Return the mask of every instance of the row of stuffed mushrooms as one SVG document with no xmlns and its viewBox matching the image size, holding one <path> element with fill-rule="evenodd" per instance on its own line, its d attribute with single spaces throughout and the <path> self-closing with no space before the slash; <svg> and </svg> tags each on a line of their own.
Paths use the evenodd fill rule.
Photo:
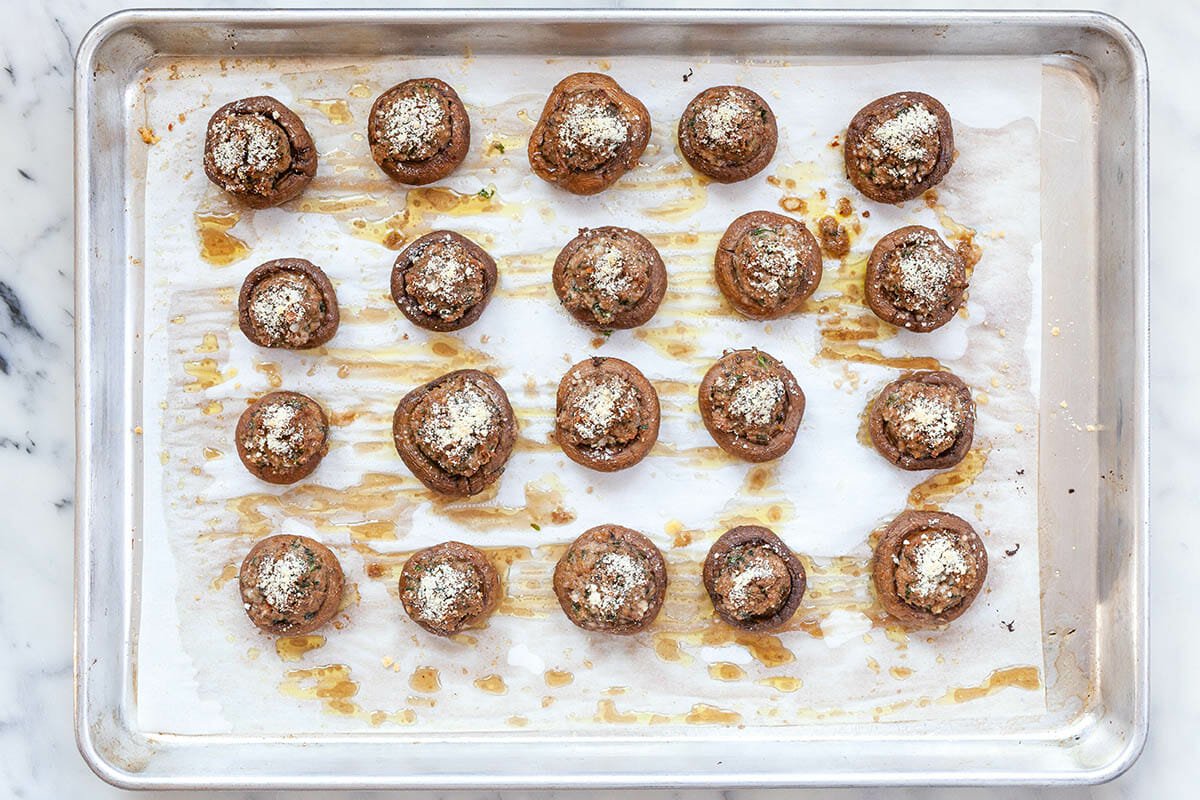
<svg viewBox="0 0 1200 800">
<path fill-rule="evenodd" d="M 987 554 L 979 537 L 967 521 L 943 512 L 905 511 L 882 530 L 874 549 L 871 575 L 874 592 L 884 612 L 909 628 L 940 627 L 962 615 L 980 592 L 987 574 Z M 588 529 L 569 545 L 555 566 L 552 585 L 562 611 L 573 624 L 587 631 L 623 635 L 638 633 L 651 625 L 661 610 L 668 587 L 668 573 L 662 553 L 645 534 L 619 525 L 605 524 Z M 806 573 L 801 559 L 769 528 L 753 525 L 729 529 L 713 543 L 703 563 L 702 580 L 716 616 L 729 625 L 750 632 L 782 628 L 798 611 L 806 589 Z M 277 535 L 259 541 L 245 557 L 238 577 L 245 612 L 258 628 L 273 635 L 301 635 L 322 627 L 339 612 L 345 577 L 336 555 L 326 546 L 305 536 Z M 399 596 L 407 616 L 428 632 L 447 637 L 484 624 L 504 596 L 497 568 L 483 551 L 467 544 L 450 540 L 416 552 L 405 561 L 399 580 Z"/>
<path fill-rule="evenodd" d="M 607 189 L 638 164 L 650 139 L 651 118 L 644 104 L 607 75 L 577 72 L 561 80 L 551 91 L 526 147 L 531 170 L 540 178 L 576 195 L 592 195 Z M 900 92 L 874 100 L 856 113 L 848 125 L 843 150 L 846 175 L 864 195 L 879 202 L 896 203 L 917 197 L 943 179 L 955 157 L 951 118 L 937 99 L 919 92 Z M 298 115 L 273 97 L 257 96 L 230 102 L 214 112 L 206 131 L 204 170 L 214 183 L 252 207 L 271 207 L 299 196 L 317 172 L 318 155 L 311 135 Z M 426 77 L 407 80 L 388 89 L 375 100 L 368 119 L 367 136 L 373 159 L 388 176 L 405 185 L 423 185 L 442 179 L 459 167 L 469 150 L 471 129 L 468 111 L 454 88 L 438 78 Z M 778 142 L 777 120 L 770 106 L 759 94 L 743 86 L 725 85 L 707 88 L 692 99 L 680 117 L 676 136 L 681 154 L 695 170 L 722 184 L 742 181 L 762 171 L 772 159 Z"/>
</svg>

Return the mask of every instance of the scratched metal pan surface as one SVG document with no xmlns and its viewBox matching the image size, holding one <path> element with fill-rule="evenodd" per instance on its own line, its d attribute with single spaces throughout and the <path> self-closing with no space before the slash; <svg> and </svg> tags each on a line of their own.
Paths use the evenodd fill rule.
<svg viewBox="0 0 1200 800">
<path fill-rule="evenodd" d="M 77 742 L 86 761 L 104 780 L 127 787 L 380 788 L 426 787 L 771 786 L 897 784 L 1097 783 L 1112 778 L 1134 763 L 1147 734 L 1148 387 L 1147 382 L 1147 74 L 1144 54 L 1135 36 L 1116 19 L 1093 13 L 757 11 L 464 11 L 124 12 L 101 21 L 82 44 L 76 64 L 76 242 L 77 469 L 75 673 Z M 1040 421 L 1063 401 L 1081 418 L 1097 420 L 1095 435 L 1080 436 L 1065 425 L 1040 426 L 1038 502 L 1047 712 L 1032 724 L 1006 735 L 949 736 L 934 724 L 897 735 L 876 724 L 837 738 L 805 726 L 780 727 L 742 748 L 727 736 L 638 736 L 333 734 L 307 737 L 179 736 L 138 728 L 136 707 L 142 472 L 138 430 L 142 387 L 142 276 L 132 265 L 142 256 L 140 188 L 130 167 L 138 123 L 129 100 L 145 67 L 163 57 L 437 54 L 470 49 L 477 53 L 612 56 L 631 54 L 803 58 L 1035 57 L 1043 61 L 1042 162 L 1043 320 L 1071 319 L 1071 337 L 1043 331 Z"/>
</svg>

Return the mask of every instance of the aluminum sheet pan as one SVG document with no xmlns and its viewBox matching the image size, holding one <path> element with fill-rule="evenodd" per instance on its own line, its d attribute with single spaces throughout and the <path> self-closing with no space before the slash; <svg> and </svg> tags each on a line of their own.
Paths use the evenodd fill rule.
<svg viewBox="0 0 1200 800">
<path fill-rule="evenodd" d="M 80 538 L 78 723 L 84 756 L 105 778 L 128 785 L 366 786 L 783 784 L 897 782 L 1087 781 L 1109 777 L 1132 761 L 1144 737 L 1145 332 L 1144 123 L 1144 63 L 1132 35 L 1109 19 L 1092 15 L 925 15 L 790 13 L 545 14 L 541 13 L 157 14 L 129 12 L 102 23 L 81 49 L 79 65 L 79 222 Z M 655 737 L 581 731 L 575 747 L 537 731 L 455 735 L 386 733 L 179 736 L 139 727 L 137 677 L 140 570 L 143 563 L 141 402 L 143 285 L 137 267 L 145 256 L 136 93 L 144 70 L 165 58 L 409 54 L 468 52 L 507 55 L 614 57 L 654 53 L 681 58 L 873 59 L 1013 55 L 1042 58 L 1042 225 L 1045 289 L 1038 501 L 1047 711 L 1026 723 L 972 736 L 932 723 L 923 727 L 775 728 L 748 747 L 730 747 L 728 734 L 674 730 Z M 104 498 L 129 498 L 122 507 Z"/>
</svg>

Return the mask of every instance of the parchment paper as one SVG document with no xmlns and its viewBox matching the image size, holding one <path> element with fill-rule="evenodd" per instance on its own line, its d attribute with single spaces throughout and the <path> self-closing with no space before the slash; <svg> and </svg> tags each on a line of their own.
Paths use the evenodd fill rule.
<svg viewBox="0 0 1200 800">
<path fill-rule="evenodd" d="M 645 57 L 614 61 L 460 56 L 356 64 L 294 60 L 174 62 L 146 75 L 143 96 L 148 147 L 145 232 L 144 517 L 137 703 L 141 726 L 165 733 L 294 733 L 342 730 L 563 730 L 654 734 L 681 725 L 737 726 L 976 719 L 995 726 L 1043 710 L 1036 494 L 1040 279 L 1039 152 L 1040 67 L 1035 60 L 704 63 Z M 442 373 L 466 365 L 495 373 L 513 401 L 522 437 L 497 491 L 466 502 L 437 501 L 405 470 L 390 441 L 391 412 L 405 391 Z M 908 634 L 883 618 L 868 589 L 869 535 L 910 504 L 958 513 L 980 530 L 992 561 L 987 586 L 973 608 L 945 631 Z M 605 70 L 648 105 L 655 127 L 643 165 L 598 197 L 577 199 L 530 174 L 524 142 L 553 83 L 571 71 Z M 301 114 L 321 151 L 320 172 L 303 197 L 275 210 L 242 211 L 230 231 L 247 251 L 225 267 L 207 262 L 230 240 L 200 230 L 204 217 L 232 222 L 237 209 L 202 175 L 201 150 L 207 116 L 228 99 L 272 94 Z M 740 319 L 723 300 L 710 276 L 713 250 L 728 221 L 749 210 L 786 208 L 812 227 L 847 196 L 854 249 L 844 261 L 826 257 L 822 287 L 804 312 L 769 324 Z M 898 208 L 869 203 L 846 183 L 836 139 L 859 106 L 901 88 L 938 96 L 952 112 L 959 158 L 930 205 L 918 199 Z M 633 637 L 609 637 L 576 630 L 557 609 L 548 578 L 563 545 L 588 527 L 611 520 L 654 538 L 668 559 L 671 585 L 665 610 L 651 630 Z M 656 450 L 635 469 L 605 476 L 574 465 L 550 443 L 555 386 L 569 365 L 593 353 L 618 356 L 638 365 L 659 388 L 664 418 Z M 665 303 L 644 330 L 599 337 L 571 321 L 549 287 L 552 258 L 580 227 L 608 224 L 638 228 L 658 245 L 671 275 Z M 933 358 L 971 384 L 979 404 L 975 451 L 946 477 L 894 469 L 860 439 L 861 414 L 872 396 L 906 366 L 923 366 Z M 792 451 L 775 464 L 754 467 L 721 454 L 702 427 L 694 397 L 700 377 L 725 348 L 753 345 L 784 359 L 807 393 L 807 412 Z M 861 305 L 861 270 L 874 241 L 898 226 L 928 224 L 953 241 L 971 235 L 981 251 L 963 314 L 927 336 L 890 330 Z M 371 161 L 364 135 L 370 103 L 388 85 L 428 73 L 455 85 L 472 115 L 472 145 L 466 163 L 435 190 L 409 192 L 388 180 Z M 278 643 L 249 624 L 237 595 L 236 568 L 254 540 L 279 531 L 312 535 L 335 549 L 347 575 L 347 606 L 319 638 Z M 810 588 L 794 621 L 776 636 L 738 634 L 713 621 L 698 569 L 711 542 L 725 529 L 748 520 L 766 523 L 806 560 Z M 408 323 L 389 301 L 388 280 L 396 246 L 437 227 L 456 229 L 490 250 L 500 266 L 499 289 L 480 322 L 457 334 L 427 334 Z M 403 615 L 395 583 L 406 553 L 449 538 L 487 547 L 500 564 L 508 597 L 488 627 L 450 641 L 425 634 Z M 704 183 L 683 163 L 674 143 L 678 114 L 697 91 L 723 82 L 749 85 L 770 101 L 780 121 L 779 150 L 765 173 L 732 187 Z M 304 257 L 323 267 L 337 287 L 343 325 L 329 346 L 307 354 L 260 349 L 236 330 L 236 290 L 254 265 L 283 255 Z M 314 396 L 333 415 L 332 450 L 312 477 L 290 488 L 259 483 L 239 464 L 233 429 L 246 402 L 278 385 Z"/>
</svg>

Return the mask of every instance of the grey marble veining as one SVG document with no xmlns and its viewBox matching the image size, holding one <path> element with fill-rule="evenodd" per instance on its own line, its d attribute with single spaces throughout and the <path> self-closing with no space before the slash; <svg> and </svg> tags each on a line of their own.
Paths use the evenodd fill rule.
<svg viewBox="0 0 1200 800">
<path fill-rule="evenodd" d="M 0 193 L 6 200 L 0 216 L 0 507 L 6 510 L 0 535 L 0 795 L 19 797 L 110 797 L 121 794 L 93 777 L 77 754 L 72 734 L 71 682 L 73 457 L 72 58 L 77 44 L 92 22 L 123 5 L 119 0 L 11 0 L 3 6 L 0 52 Z M 1151 738 L 1144 757 L 1127 775 L 1104 787 L 1060 790 L 844 790 L 833 792 L 717 792 L 653 793 L 655 797 L 706 798 L 727 797 L 952 798 L 1158 798 L 1198 796 L 1196 719 L 1200 716 L 1200 691 L 1190 673 L 1200 659 L 1191 595 L 1197 556 L 1192 532 L 1198 488 L 1194 470 L 1200 439 L 1192 411 L 1200 386 L 1200 363 L 1187 343 L 1195 333 L 1195 298 L 1200 296 L 1200 276 L 1189 240 L 1194 188 L 1200 181 L 1200 105 L 1195 103 L 1195 76 L 1200 73 L 1200 4 L 1098 0 L 1092 5 L 1122 17 L 1141 37 L 1149 53 L 1152 81 L 1153 167 L 1152 314 L 1153 546 L 1151 572 L 1153 613 Z M 1054 7 L 1036 0 L 973 2 L 904 3 L 924 7 Z M 226 3 L 194 2 L 200 6 L 270 7 L 271 2 Z M 837 5 L 874 7 L 895 5 L 871 0 Z M 595 793 L 561 792 L 537 796 L 590 797 Z M 395 4 L 359 0 L 351 5 L 386 6 Z M 200 798 L 202 792 L 169 795 Z"/>
</svg>

